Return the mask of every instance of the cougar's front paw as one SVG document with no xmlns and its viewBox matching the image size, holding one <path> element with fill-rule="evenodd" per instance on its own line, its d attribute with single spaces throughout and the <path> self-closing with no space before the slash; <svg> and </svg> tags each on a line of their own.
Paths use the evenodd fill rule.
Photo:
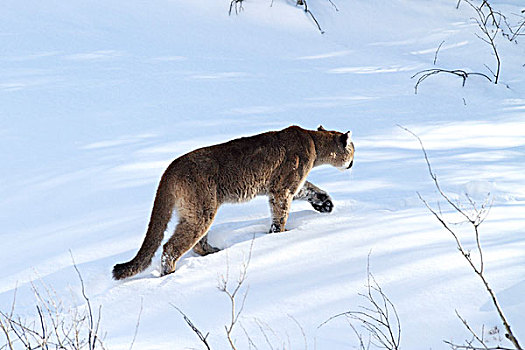
<svg viewBox="0 0 525 350">
<path fill-rule="evenodd" d="M 334 206 L 333 203 L 328 195 L 324 194 L 319 194 L 316 201 L 312 201 L 310 202 L 312 206 L 316 211 L 324 213 L 328 213 L 332 211 Z"/>
<path fill-rule="evenodd" d="M 170 256 L 166 254 L 163 254 L 161 260 L 161 276 L 164 276 L 170 274 L 174 272 L 176 267 L 176 259 L 174 259 Z"/>
<path fill-rule="evenodd" d="M 281 232 L 281 226 L 279 224 L 273 223 L 272 224 L 270 228 L 269 233 Z"/>
</svg>

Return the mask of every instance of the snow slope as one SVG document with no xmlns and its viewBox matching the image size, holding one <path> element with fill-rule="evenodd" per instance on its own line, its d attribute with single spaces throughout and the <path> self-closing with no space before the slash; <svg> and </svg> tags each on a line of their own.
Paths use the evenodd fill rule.
<svg viewBox="0 0 525 350">
<path fill-rule="evenodd" d="M 0 310 L 9 308 L 17 289 L 17 312 L 30 318 L 34 311 L 31 281 L 43 280 L 67 300 L 74 290 L 73 305 L 81 305 L 80 291 L 69 250 L 73 253 L 93 304 L 102 306 L 102 324 L 108 349 L 129 349 L 142 303 L 143 308 L 134 349 L 176 349 L 203 348 L 171 303 L 185 312 L 208 336 L 214 349 L 228 349 L 223 327 L 230 321 L 228 298 L 217 289 L 218 279 L 228 272 L 233 285 L 255 239 L 244 290 L 249 289 L 240 321 L 258 347 L 305 349 L 300 323 L 310 349 L 353 349 L 359 344 L 343 318 L 317 327 L 331 316 L 362 306 L 368 254 L 373 275 L 396 306 L 401 319 L 403 349 L 446 349 L 443 339 L 460 342 L 471 337 L 455 315 L 455 309 L 477 329 L 501 326 L 487 294 L 456 249 L 452 238 L 423 206 L 415 191 L 434 203 L 438 200 L 416 139 L 395 125 L 405 125 L 422 138 L 443 188 L 455 198 L 466 192 L 481 201 L 488 191 L 494 196 L 493 208 L 481 229 L 487 275 L 518 338 L 525 343 L 525 179 L 525 117 L 524 45 L 498 41 L 503 62 L 501 84 L 494 85 L 480 77 L 470 77 L 462 88 L 460 78 L 439 74 L 422 83 L 416 96 L 412 74 L 432 67 L 436 49 L 443 40 L 436 66 L 487 72 L 495 64 L 489 48 L 477 38 L 471 10 L 450 0 L 335 1 L 338 11 L 327 1 L 311 0 L 309 5 L 326 34 L 321 35 L 310 18 L 288 1 L 246 0 L 241 14 L 228 16 L 228 0 L 106 2 L 6 0 L 0 12 L 1 67 L 0 72 L 0 147 L 2 151 L 0 194 Z M 351 173 L 324 167 L 313 170 L 309 179 L 330 193 L 336 204 L 333 214 L 318 214 L 305 203 L 294 203 L 286 233 L 267 235 L 270 220 L 266 199 L 222 207 L 209 234 L 211 243 L 225 250 L 203 258 L 189 253 L 179 264 L 176 273 L 159 279 L 159 256 L 144 274 L 118 283 L 111 279 L 111 266 L 132 258 L 142 241 L 158 179 L 171 159 L 195 148 L 283 127 L 292 124 L 353 132 L 357 155 Z M 521 10 L 517 1 L 499 0 L 493 3 L 509 13 Z M 466 225 L 458 226 L 469 250 L 476 245 Z M 240 349 L 249 347 L 241 326 L 233 332 Z"/>
</svg>

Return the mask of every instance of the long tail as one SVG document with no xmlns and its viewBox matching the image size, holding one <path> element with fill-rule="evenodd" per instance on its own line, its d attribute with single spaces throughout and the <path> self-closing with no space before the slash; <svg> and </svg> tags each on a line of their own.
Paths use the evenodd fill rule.
<svg viewBox="0 0 525 350">
<path fill-rule="evenodd" d="M 157 191 L 147 232 L 141 247 L 136 255 L 131 261 L 124 263 L 115 265 L 113 269 L 113 278 L 117 280 L 123 279 L 134 275 L 144 270 L 149 266 L 154 255 L 163 240 L 165 230 L 166 230 L 172 214 L 175 203 L 175 198 L 174 194 L 169 187 L 170 187 L 165 174 L 161 180 Z"/>
</svg>

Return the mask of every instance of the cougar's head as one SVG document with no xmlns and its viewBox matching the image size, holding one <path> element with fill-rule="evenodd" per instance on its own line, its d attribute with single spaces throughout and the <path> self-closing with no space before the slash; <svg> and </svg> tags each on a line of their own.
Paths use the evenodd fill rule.
<svg viewBox="0 0 525 350">
<path fill-rule="evenodd" d="M 319 127 L 316 133 L 320 136 L 318 147 L 319 147 L 318 154 L 321 163 L 330 164 L 342 170 L 350 169 L 353 165 L 354 153 L 354 145 L 351 139 L 351 132 L 342 133 L 337 131 L 329 131 L 320 126 Z"/>
</svg>

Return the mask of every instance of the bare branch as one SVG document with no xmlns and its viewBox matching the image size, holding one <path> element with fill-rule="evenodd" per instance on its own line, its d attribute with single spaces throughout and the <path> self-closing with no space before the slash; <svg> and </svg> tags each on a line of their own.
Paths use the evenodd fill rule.
<svg viewBox="0 0 525 350">
<path fill-rule="evenodd" d="M 338 8 L 332 0 L 328 0 L 331 5 L 332 5 L 336 12 L 339 12 L 339 9 Z"/>
<path fill-rule="evenodd" d="M 506 17 L 500 12 L 494 10 L 488 1 L 484 0 L 482 2 L 479 6 L 474 5 L 471 0 L 462 0 L 467 4 L 476 12 L 478 18 L 474 19 L 483 35 L 483 37 L 475 33 L 475 35 L 490 46 L 496 60 L 496 71 L 494 74 L 494 84 L 498 84 L 501 68 L 501 60 L 495 40 L 498 33 L 503 31 L 501 27 L 501 22 L 506 20 Z M 459 8 L 459 1 L 458 6 Z"/>
<path fill-rule="evenodd" d="M 94 350 L 96 346 L 98 338 L 98 331 L 101 318 L 101 304 L 99 307 L 98 316 L 95 324 L 91 303 L 86 293 L 84 281 L 80 272 L 75 262 L 73 254 L 71 250 L 69 250 L 72 261 L 73 262 L 73 266 L 78 276 L 81 285 L 81 289 L 82 295 L 86 303 L 88 314 L 88 338 L 89 350 Z"/>
<path fill-rule="evenodd" d="M 207 341 L 207 338 L 209 334 L 203 335 L 201 331 L 196 327 L 188 316 L 180 309 L 175 305 L 171 303 L 169 304 L 178 311 L 183 317 L 183 318 L 187 324 L 198 337 L 201 341 L 206 347 L 206 349 L 211 350 L 211 349 Z"/>
<path fill-rule="evenodd" d="M 93 328 L 89 321 L 89 311 L 86 303 L 79 314 L 79 308 L 64 309 L 63 304 L 55 292 L 42 281 L 40 281 L 40 289 L 45 289 L 44 294 L 33 282 L 31 285 L 35 299 L 36 314 L 32 317 L 33 321 L 28 321 L 14 314 L 15 307 L 14 300 L 9 314 L 0 311 L 0 327 L 6 339 L 6 343 L 0 347 L 0 349 L 10 349 L 23 348 L 27 350 L 40 349 L 94 350 L 97 345 L 104 349 L 104 345 L 98 336 L 100 316 Z M 77 269 L 82 284 L 83 280 Z M 87 298 L 84 290 L 83 297 Z"/>
<path fill-rule="evenodd" d="M 444 43 L 446 42 L 443 40 L 438 47 L 435 53 L 433 64 L 436 65 L 438 55 L 439 51 Z"/>
<path fill-rule="evenodd" d="M 476 241 L 476 246 L 480 261 L 479 266 L 473 263 L 470 251 L 466 251 L 463 247 L 458 235 L 447 223 L 442 214 L 435 211 L 418 192 L 418 196 L 423 203 L 439 222 L 454 238 L 458 249 L 476 274 L 482 282 L 492 301 L 505 328 L 506 332 L 505 337 L 514 345 L 515 349 L 522 350 L 517 338 L 515 337 L 499 303 L 494 292 L 485 277 L 484 272 L 483 252 L 481 246 L 479 234 L 479 226 L 485 221 L 493 201 L 488 198 L 485 200 L 480 209 L 478 209 L 474 201 L 467 195 L 467 201 L 470 203 L 473 214 L 469 214 L 457 204 L 451 201 L 449 197 L 444 193 L 431 166 L 427 153 L 421 140 L 417 135 L 408 129 L 401 126 L 400 127 L 410 133 L 419 141 L 430 176 L 432 179 L 436 188 L 441 196 L 451 207 L 456 212 L 465 217 L 472 227 Z M 469 328 L 464 320 L 464 324 L 470 332 L 472 328 Z M 468 3 L 469 0 L 462 0 Z"/>
<path fill-rule="evenodd" d="M 231 315 L 230 324 L 225 327 L 226 335 L 232 350 L 237 350 L 234 340 L 232 338 L 232 333 L 234 328 L 237 323 L 242 312 L 243 311 L 248 292 L 248 287 L 245 291 L 239 308 L 237 309 L 236 301 L 237 295 L 247 278 L 247 271 L 251 260 L 255 236 L 254 234 L 251 241 L 247 260 L 242 264 L 237 282 L 233 290 L 228 289 L 229 280 L 229 263 L 227 260 L 227 268 L 226 277 L 221 276 L 219 283 L 218 289 L 226 295 L 230 301 Z"/>
<path fill-rule="evenodd" d="M 503 36 L 507 38 L 510 41 L 514 42 L 517 38 L 517 37 L 525 35 L 525 16 L 519 15 L 520 19 L 518 23 L 516 24 L 514 28 L 513 27 L 509 22 L 506 17 L 503 17 L 503 19 L 508 30 L 509 30 L 510 34 L 503 32 Z M 525 10 L 523 10 L 522 13 L 525 13 Z"/>
<path fill-rule="evenodd" d="M 487 347 L 489 348 L 482 347 L 477 347 L 471 344 L 463 345 L 456 344 L 450 341 L 445 340 L 444 343 L 448 345 L 454 350 L 505 350 L 516 350 L 512 348 L 503 347 L 499 346 L 495 347 Z"/>
<path fill-rule="evenodd" d="M 140 321 L 143 309 L 143 298 L 141 298 L 141 301 L 140 308 L 136 324 L 134 334 L 129 350 L 132 350 L 135 342 L 138 331 L 139 325 L 140 325 Z"/>
<path fill-rule="evenodd" d="M 435 68 L 437 69 L 430 69 L 419 71 L 410 78 L 414 78 L 419 77 L 415 85 L 415 94 L 417 94 L 419 85 L 426 79 L 431 76 L 441 73 L 446 73 L 455 75 L 462 78 L 462 86 L 465 86 L 466 81 L 469 76 L 474 75 L 481 76 L 492 82 L 492 79 L 486 75 L 482 73 L 474 72 L 469 72 L 459 69 L 454 70 L 450 70 Z"/>
<path fill-rule="evenodd" d="M 291 318 L 298 327 L 301 332 L 302 336 L 303 336 L 304 344 L 304 349 L 307 350 L 308 350 L 308 346 L 305 332 L 303 328 L 299 322 L 298 322 L 296 318 L 295 318 L 291 315 L 288 314 L 288 317 Z"/>
<path fill-rule="evenodd" d="M 324 34 L 324 32 L 321 27 L 319 23 L 314 15 L 308 8 L 307 1 L 305 0 L 301 0 L 296 3 L 299 5 L 305 6 L 304 7 L 304 12 L 310 15 L 310 16 L 316 25 L 321 34 Z"/>
<path fill-rule="evenodd" d="M 256 350 L 258 350 L 258 348 L 253 341 L 247 331 L 241 323 L 239 323 L 240 326 L 244 333 L 246 338 L 247 338 L 250 350 L 253 345 L 253 347 Z"/>
<path fill-rule="evenodd" d="M 369 270 L 369 260 L 367 263 L 367 286 L 366 284 L 367 294 L 358 294 L 366 299 L 368 306 L 359 306 L 364 311 L 349 311 L 338 314 L 331 317 L 318 326 L 319 328 L 334 319 L 344 316 L 352 320 L 359 322 L 361 326 L 368 332 L 370 337 L 376 341 L 369 341 L 377 347 L 392 350 L 398 350 L 400 345 L 401 335 L 401 329 L 400 320 L 396 309 L 394 305 L 386 295 Z M 364 343 L 361 336 L 354 326 L 351 326 L 359 340 L 361 349 L 364 349 Z"/>
<path fill-rule="evenodd" d="M 461 316 L 457 310 L 455 310 L 455 312 L 457 316 L 461 321 L 465 327 L 471 334 L 475 340 L 479 343 L 480 343 L 483 348 L 483 349 L 488 350 L 488 346 L 485 343 L 483 339 L 483 330 L 481 338 L 477 335 L 477 333 L 473 330 L 465 319 L 461 317 Z"/>
<path fill-rule="evenodd" d="M 232 13 L 232 10 L 235 9 L 236 16 L 238 13 L 244 10 L 243 5 L 243 1 L 245 0 L 231 0 L 229 10 L 229 15 L 233 14 Z"/>
<path fill-rule="evenodd" d="M 270 349 L 270 350 L 274 350 L 274 348 L 266 332 L 263 327 L 263 324 L 257 319 L 255 319 L 255 323 L 257 324 L 259 329 L 263 335 L 267 344 Z"/>
</svg>

